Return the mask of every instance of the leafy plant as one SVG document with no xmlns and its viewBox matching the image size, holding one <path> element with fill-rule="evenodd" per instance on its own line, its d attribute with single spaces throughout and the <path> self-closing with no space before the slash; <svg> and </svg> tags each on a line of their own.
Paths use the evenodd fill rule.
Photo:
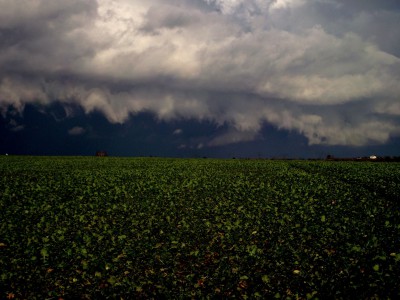
<svg viewBox="0 0 400 300">
<path fill-rule="evenodd" d="M 1 298 L 123 298 L 127 296 L 141 298 L 211 298 L 215 297 L 315 299 L 334 298 L 397 298 L 399 294 L 398 280 L 400 257 L 399 241 L 400 231 L 400 164 L 394 163 L 321 162 L 297 161 L 131 158 L 47 157 L 9 157 L 0 157 L 0 284 Z"/>
</svg>

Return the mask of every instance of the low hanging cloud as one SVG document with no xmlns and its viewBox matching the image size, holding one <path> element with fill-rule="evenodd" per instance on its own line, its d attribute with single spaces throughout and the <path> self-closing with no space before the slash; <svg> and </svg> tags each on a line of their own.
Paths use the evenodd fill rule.
<svg viewBox="0 0 400 300">
<path fill-rule="evenodd" d="M 177 129 L 175 129 L 172 134 L 175 135 L 181 135 L 183 132 L 183 130 L 179 128 Z"/>
<path fill-rule="evenodd" d="M 84 134 L 86 131 L 83 127 L 77 126 L 74 127 L 68 130 L 68 134 L 74 136 L 76 136 Z"/>
<path fill-rule="evenodd" d="M 111 123 L 123 123 L 133 114 L 145 111 L 154 113 L 160 120 L 188 119 L 205 120 L 228 126 L 231 130 L 219 137 L 211 137 L 205 146 L 217 146 L 260 138 L 259 131 L 266 122 L 284 130 L 295 131 L 305 136 L 311 144 L 344 145 L 360 146 L 371 144 L 382 144 L 400 135 L 400 48 L 397 42 L 400 38 L 400 32 L 394 24 L 400 24 L 400 5 L 397 1 L 281 0 L 179 0 L 117 1 L 109 0 L 87 1 L 17 0 L 0 2 L 0 109 L 4 116 L 9 105 L 22 112 L 26 103 L 50 104 L 55 101 L 67 104 L 79 104 L 86 112 L 101 111 Z"/>
</svg>

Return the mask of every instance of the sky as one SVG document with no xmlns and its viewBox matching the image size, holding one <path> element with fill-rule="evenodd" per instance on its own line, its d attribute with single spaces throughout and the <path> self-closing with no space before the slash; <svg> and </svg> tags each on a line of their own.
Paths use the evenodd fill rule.
<svg viewBox="0 0 400 300">
<path fill-rule="evenodd" d="M 103 150 L 114 156 L 229 157 L 323 158 L 327 155 L 341 156 L 400 155 L 400 2 L 396 0 L 150 0 L 143 1 L 132 0 L 0 0 L 0 154 L 45 155 L 94 155 L 96 151 Z"/>
</svg>

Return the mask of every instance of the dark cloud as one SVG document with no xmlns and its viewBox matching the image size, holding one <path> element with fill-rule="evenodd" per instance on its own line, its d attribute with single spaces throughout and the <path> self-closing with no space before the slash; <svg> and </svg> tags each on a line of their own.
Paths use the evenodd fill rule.
<svg viewBox="0 0 400 300">
<path fill-rule="evenodd" d="M 30 1 L 0 2 L 0 106 L 2 114 L 6 114 L 10 106 L 21 112 L 28 103 L 50 105 L 57 101 L 65 107 L 65 117 L 73 115 L 74 104 L 81 107 L 85 113 L 101 112 L 110 123 L 122 124 L 140 112 L 152 112 L 160 121 L 187 120 L 207 121 L 227 128 L 216 136 L 210 136 L 181 147 L 212 147 L 257 140 L 265 123 L 303 135 L 312 144 L 359 146 L 373 144 L 383 144 L 400 135 L 400 112 L 399 95 L 400 63 L 399 32 L 395 26 L 400 20 L 400 6 L 397 1 L 284 0 L 266 1 L 257 0 L 149 1 L 78 0 L 63 2 L 46 0 Z M 69 127 L 71 135 L 85 132 L 83 127 Z"/>
<path fill-rule="evenodd" d="M 201 21 L 201 13 L 197 11 L 192 11 L 184 8 L 168 5 L 152 6 L 147 12 L 145 18 L 146 21 L 142 27 L 142 30 L 152 32 L 156 32 L 163 29 L 175 29 L 184 28 L 190 26 L 194 26 Z"/>
</svg>

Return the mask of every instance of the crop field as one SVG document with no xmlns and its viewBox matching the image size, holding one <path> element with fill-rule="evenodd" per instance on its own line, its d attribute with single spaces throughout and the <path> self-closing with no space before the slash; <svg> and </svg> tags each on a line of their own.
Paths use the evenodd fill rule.
<svg viewBox="0 0 400 300">
<path fill-rule="evenodd" d="M 383 299 L 400 298 L 400 163 L 246 160 L 70 157 L 30 157 L 2 156 L 0 162 L 0 299 L 160 299 L 205 299 L 209 298 L 268 299 Z"/>
</svg>

